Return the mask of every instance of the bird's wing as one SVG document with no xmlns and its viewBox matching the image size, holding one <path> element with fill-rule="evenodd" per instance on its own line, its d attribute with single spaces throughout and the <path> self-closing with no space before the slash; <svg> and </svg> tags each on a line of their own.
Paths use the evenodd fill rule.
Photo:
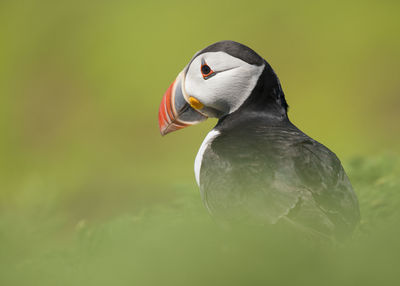
<svg viewBox="0 0 400 286">
<path fill-rule="evenodd" d="M 275 223 L 283 217 L 287 217 L 306 225 L 310 221 L 318 221 L 322 228 L 331 229 L 335 228 L 336 224 L 353 225 L 353 221 L 357 221 L 358 207 L 356 198 L 349 182 L 337 157 L 325 147 L 297 130 L 289 130 L 281 128 L 251 130 L 251 139 L 245 132 L 235 133 L 226 133 L 218 137 L 208 148 L 204 154 L 201 172 L 201 190 L 205 204 L 213 214 L 224 217 L 247 216 L 252 219 L 256 218 L 271 223 Z"/>
<path fill-rule="evenodd" d="M 340 161 L 334 153 L 321 144 L 309 138 L 306 138 L 295 144 L 294 148 L 295 152 L 293 155 L 294 168 L 298 178 L 301 183 L 309 192 L 318 207 L 329 219 L 335 226 L 335 232 L 340 236 L 352 231 L 359 221 L 360 217 L 358 201 L 350 182 L 344 170 Z M 310 221 L 314 218 L 303 218 Z"/>
</svg>

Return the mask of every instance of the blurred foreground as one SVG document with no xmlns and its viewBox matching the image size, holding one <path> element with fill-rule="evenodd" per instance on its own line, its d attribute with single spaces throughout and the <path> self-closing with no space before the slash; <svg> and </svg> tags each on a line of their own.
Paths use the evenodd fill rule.
<svg viewBox="0 0 400 286">
<path fill-rule="evenodd" d="M 397 285 L 400 247 L 398 243 L 399 234 L 400 180 L 398 176 L 400 169 L 400 158 L 393 156 L 383 156 L 365 159 L 360 158 L 350 161 L 346 168 L 359 197 L 363 221 L 354 234 L 354 238 L 342 245 L 332 245 L 305 240 L 302 236 L 272 229 L 241 226 L 234 229 L 224 229 L 213 222 L 202 205 L 197 190 L 190 185 L 178 185 L 174 187 L 177 199 L 145 209 L 138 213 L 129 213 L 111 219 L 107 222 L 98 223 L 82 220 L 70 230 L 63 216 L 46 213 L 49 202 L 36 206 L 40 214 L 29 216 L 1 216 L 0 223 L 1 234 L 0 285 L 216 285 L 316 285 Z M 55 197 L 51 204 L 56 205 L 59 198 Z"/>
</svg>

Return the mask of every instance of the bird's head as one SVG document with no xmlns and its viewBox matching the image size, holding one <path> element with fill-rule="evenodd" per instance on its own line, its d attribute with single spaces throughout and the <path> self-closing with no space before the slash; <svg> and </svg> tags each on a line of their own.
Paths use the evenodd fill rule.
<svg viewBox="0 0 400 286">
<path fill-rule="evenodd" d="M 254 104 L 261 108 L 265 105 L 278 106 L 274 109 L 280 109 L 286 115 L 287 105 L 277 77 L 267 62 L 250 48 L 239 43 L 231 41 L 221 41 L 209 46 L 195 54 L 189 63 L 177 77 L 164 94 L 159 110 L 159 125 L 161 134 L 164 135 L 171 132 L 200 122 L 210 117 L 220 118 L 236 111 L 244 105 Z M 251 96 L 253 98 L 252 102 L 248 102 Z"/>
</svg>

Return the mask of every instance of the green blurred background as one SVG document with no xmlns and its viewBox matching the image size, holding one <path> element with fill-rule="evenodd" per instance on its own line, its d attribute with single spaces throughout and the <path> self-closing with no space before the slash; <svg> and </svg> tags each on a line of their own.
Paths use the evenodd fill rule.
<svg viewBox="0 0 400 286">
<path fill-rule="evenodd" d="M 125 216 L 136 216 L 153 207 L 175 207 L 176 201 L 191 193 L 190 201 L 203 211 L 194 178 L 193 165 L 196 153 L 207 132 L 217 122 L 213 120 L 163 137 L 159 134 L 157 118 L 158 106 L 163 94 L 171 82 L 197 51 L 216 41 L 228 39 L 246 44 L 263 56 L 274 68 L 281 80 L 290 108 L 289 118 L 302 130 L 334 151 L 350 170 L 350 179 L 364 181 L 360 169 L 385 175 L 382 165 L 389 167 L 390 180 L 395 180 L 399 165 L 395 158 L 400 150 L 400 84 L 399 77 L 400 55 L 400 1 L 394 1 L 77 1 L 4 1 L 0 1 L 0 238 L 3 242 L 1 248 L 10 250 L 0 263 L 20 266 L 50 245 L 63 243 L 75 237 L 77 230 L 88 225 L 100 225 Z M 386 182 L 384 175 L 373 175 L 371 181 L 365 180 L 365 185 Z M 7 283 L 0 285 L 20 285 L 14 267 Z M 390 186 L 397 190 L 399 185 L 390 181 Z M 370 197 L 366 196 L 359 200 L 367 203 Z M 161 219 L 159 225 L 166 223 Z"/>
</svg>

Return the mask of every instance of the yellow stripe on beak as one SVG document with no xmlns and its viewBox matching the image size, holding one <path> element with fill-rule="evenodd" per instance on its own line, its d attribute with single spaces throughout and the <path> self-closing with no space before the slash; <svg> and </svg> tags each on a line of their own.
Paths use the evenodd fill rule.
<svg viewBox="0 0 400 286">
<path fill-rule="evenodd" d="M 189 103 L 191 106 L 192 107 L 195 109 L 202 109 L 204 106 L 199 100 L 193 97 L 189 97 Z"/>
</svg>

